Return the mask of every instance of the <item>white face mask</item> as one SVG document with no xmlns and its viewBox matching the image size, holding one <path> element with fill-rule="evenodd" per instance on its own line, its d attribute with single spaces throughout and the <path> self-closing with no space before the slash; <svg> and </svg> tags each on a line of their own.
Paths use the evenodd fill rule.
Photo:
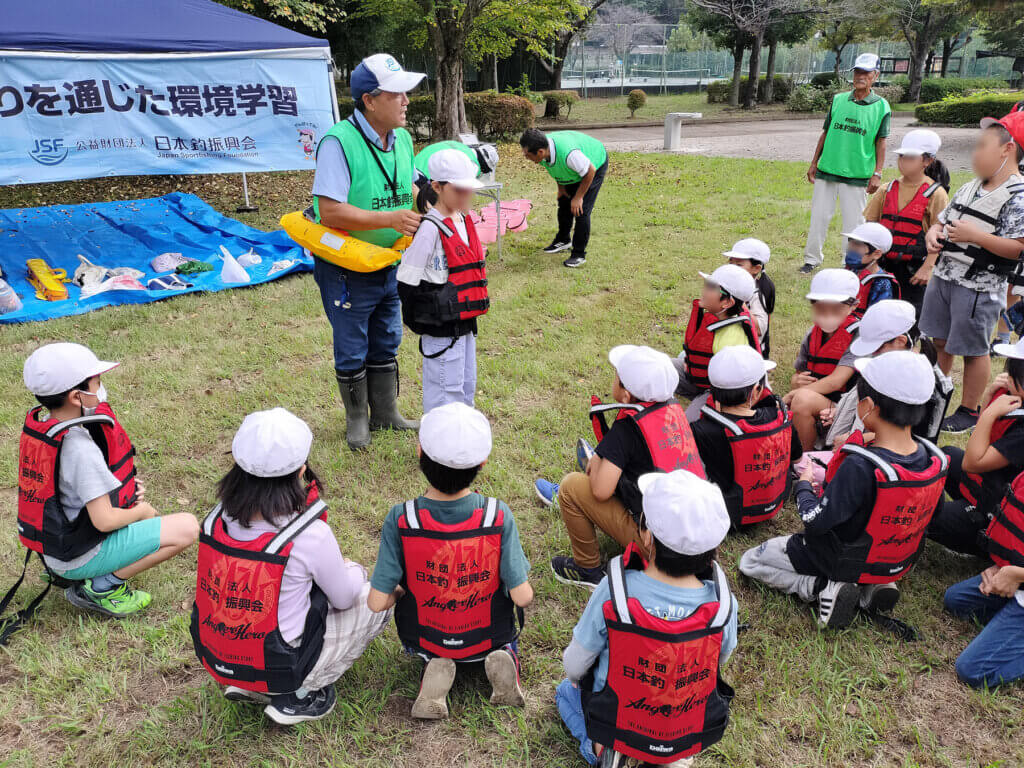
<svg viewBox="0 0 1024 768">
<path fill-rule="evenodd" d="M 107 401 L 108 394 L 102 381 L 96 392 L 81 391 L 80 394 L 85 394 L 95 396 L 99 403 L 106 403 Z M 97 408 L 97 406 L 88 407 L 83 405 L 82 411 L 84 416 L 93 416 Z"/>
</svg>

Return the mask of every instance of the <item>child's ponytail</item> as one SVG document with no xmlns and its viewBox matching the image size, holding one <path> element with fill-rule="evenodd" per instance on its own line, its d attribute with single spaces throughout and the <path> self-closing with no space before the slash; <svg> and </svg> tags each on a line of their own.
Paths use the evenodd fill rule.
<svg viewBox="0 0 1024 768">
<path fill-rule="evenodd" d="M 951 179 L 949 171 L 941 160 L 934 156 L 931 162 L 926 169 L 924 173 L 938 183 L 948 192 L 950 191 Z"/>
</svg>

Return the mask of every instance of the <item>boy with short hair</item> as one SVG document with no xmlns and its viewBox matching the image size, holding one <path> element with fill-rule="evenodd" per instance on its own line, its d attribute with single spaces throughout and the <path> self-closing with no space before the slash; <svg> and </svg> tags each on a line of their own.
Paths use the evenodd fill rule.
<svg viewBox="0 0 1024 768">
<path fill-rule="evenodd" d="M 608 748 L 646 764 L 689 765 L 692 756 L 718 741 L 726 728 L 733 691 L 721 677 L 721 668 L 736 646 L 738 608 L 716 559 L 717 549 L 729 530 L 729 519 L 720 489 L 684 470 L 641 476 L 645 549 L 652 554 L 645 561 L 633 547 L 609 564 L 609 574 L 595 591 L 574 630 L 572 641 L 562 655 L 567 678 L 557 687 L 556 700 L 563 721 L 580 744 L 581 755 L 594 765 L 599 754 Z"/>
<path fill-rule="evenodd" d="M 448 717 L 446 698 L 456 674 L 456 663 L 483 661 L 492 689 L 491 704 L 523 706 L 525 702 L 519 682 L 518 634 L 523 622 L 523 609 L 533 600 L 533 588 L 527 580 L 530 566 L 523 552 L 513 515 L 505 503 L 470 491 L 470 487 L 487 460 L 492 447 L 490 426 L 484 414 L 458 401 L 433 409 L 422 418 L 419 433 L 419 464 L 429 484 L 426 494 L 391 508 L 383 526 L 378 556 L 367 601 L 371 610 L 380 612 L 394 607 L 397 630 L 405 650 L 427 661 L 418 697 L 411 710 L 414 719 L 440 719 Z"/>
<path fill-rule="evenodd" d="M 748 309 L 757 326 L 762 354 L 767 360 L 770 355 L 770 338 L 769 333 L 771 316 L 775 307 L 775 285 L 765 270 L 770 259 L 770 248 L 762 241 L 755 238 L 745 238 L 735 243 L 730 250 L 723 252 L 731 264 L 741 267 L 755 279 L 755 293 L 747 303 Z"/>
<path fill-rule="evenodd" d="M 710 397 L 701 411 L 701 418 L 692 424 L 693 435 L 710 480 L 722 489 L 733 527 L 737 530 L 773 518 L 781 509 L 790 492 L 790 466 L 803 455 L 800 442 L 787 410 L 779 398 L 767 391 L 767 374 L 777 366 L 747 346 L 726 347 L 713 357 L 709 366 Z"/>
<path fill-rule="evenodd" d="M 877 222 L 867 222 L 859 225 L 850 232 L 842 234 L 847 238 L 848 248 L 845 258 L 846 267 L 857 274 L 860 285 L 857 308 L 853 312 L 859 319 L 870 306 L 882 300 L 900 298 L 900 288 L 896 279 L 892 274 L 881 269 L 878 262 L 892 247 L 892 234 L 887 228 Z"/>
<path fill-rule="evenodd" d="M 1024 112 L 1012 112 L 1001 119 L 983 118 L 972 161 L 976 177 L 958 190 L 947 207 L 925 235 L 928 251 L 941 251 L 927 287 L 919 324 L 923 333 L 934 340 L 943 372 L 949 375 L 955 356 L 964 357 L 963 389 L 960 407 L 944 421 L 943 430 L 957 435 L 970 430 L 977 423 L 981 398 L 991 373 L 990 340 L 1006 301 L 1007 279 L 1017 265 L 1024 250 L 1024 181 L 1017 168 L 1024 159 Z"/>
<path fill-rule="evenodd" d="M 24 363 L 24 383 L 40 404 L 28 412 L 20 441 L 18 527 L 23 544 L 40 555 L 48 572 L 71 584 L 64 595 L 75 606 L 120 619 L 147 607 L 152 595 L 128 586 L 127 579 L 184 551 L 198 539 L 199 525 L 193 514 L 179 513 L 163 516 L 145 500 L 145 490 L 135 477 L 134 448 L 107 402 L 107 393 L 100 377 L 120 364 L 100 360 L 85 346 L 74 343 L 54 343 L 38 348 Z"/>
<path fill-rule="evenodd" d="M 858 414 L 875 439 L 868 445 L 845 444 L 831 463 L 821 498 L 811 485 L 812 470 L 808 465 L 795 487 L 798 512 L 804 523 L 804 532 L 771 539 L 742 554 L 739 567 L 745 575 L 808 602 L 817 601 L 819 626 L 834 628 L 847 627 L 859 607 L 871 613 L 890 612 L 900 595 L 895 583 L 911 569 L 924 546 L 925 532 L 942 495 L 948 458 L 930 442 L 912 436 L 911 427 L 917 423 L 935 385 L 928 360 L 912 351 L 893 351 L 877 357 L 858 359 Z"/>
</svg>

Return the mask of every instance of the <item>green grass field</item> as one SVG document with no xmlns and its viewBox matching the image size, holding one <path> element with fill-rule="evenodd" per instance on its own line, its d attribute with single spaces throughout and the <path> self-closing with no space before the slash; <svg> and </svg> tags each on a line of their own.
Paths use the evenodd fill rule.
<svg viewBox="0 0 1024 768">
<path fill-rule="evenodd" d="M 606 351 L 620 342 L 645 343 L 677 354 L 688 309 L 700 283 L 696 272 L 718 266 L 722 249 L 748 234 L 769 242 L 779 299 L 772 332 L 780 386 L 787 380 L 800 338 L 808 326 L 807 278 L 796 274 L 808 218 L 810 190 L 802 164 L 662 155 L 616 154 L 596 212 L 590 262 L 574 272 L 538 250 L 550 240 L 554 224 L 552 184 L 506 145 L 501 173 L 508 196 L 535 200 L 529 231 L 508 237 L 503 260 L 491 260 L 492 311 L 480 324 L 478 405 L 494 422 L 495 449 L 477 487 L 509 501 L 520 526 L 537 594 L 521 641 L 526 709 L 492 708 L 483 674 L 462 674 L 453 689 L 450 720 L 430 725 L 408 718 L 418 686 L 419 663 L 403 655 L 391 628 L 338 684 L 339 706 L 327 720 L 288 730 L 272 726 L 256 708 L 226 701 L 193 656 L 186 624 L 194 587 L 195 550 L 135 580 L 155 597 L 146 614 L 117 623 L 77 612 L 56 593 L 45 601 L 38 620 L 0 651 L 0 765 L 5 766 L 472 766 L 582 766 L 557 716 L 552 693 L 561 676 L 560 656 L 588 594 L 556 583 L 546 561 L 569 546 L 557 513 L 537 504 L 530 484 L 537 475 L 556 479 L 572 467 L 572 445 L 590 430 L 586 414 L 590 394 L 609 395 L 612 375 Z M 230 465 L 230 438 L 246 413 L 282 405 L 307 419 L 316 435 L 311 460 L 325 481 L 331 520 L 345 555 L 372 566 L 380 524 L 390 506 L 422 491 L 412 434 L 380 434 L 368 453 L 352 454 L 344 447 L 343 416 L 332 373 L 330 333 L 310 274 L 259 287 L 98 311 L 82 316 L 0 329 L 0 506 L 7 531 L 0 539 L 0 566 L 4 587 L 13 582 L 23 554 L 14 536 L 16 442 L 24 412 L 32 403 L 20 380 L 23 360 L 37 345 L 56 340 L 75 340 L 124 365 L 104 379 L 112 402 L 140 450 L 137 462 L 155 507 L 204 515 L 214 502 L 214 484 Z M 940 611 L 943 589 L 980 569 L 931 545 L 904 587 L 897 615 L 921 629 L 925 641 L 907 645 L 861 621 L 841 633 L 818 632 L 809 607 L 741 580 L 734 564 L 741 551 L 769 536 L 796 530 L 799 522 L 789 506 L 773 523 L 725 542 L 720 556 L 740 600 L 740 620 L 751 623 L 724 675 L 737 689 L 732 722 L 723 740 L 698 759 L 699 766 L 1010 766 L 1023 764 L 1019 687 L 989 694 L 970 691 L 955 680 L 952 663 L 976 630 Z M 0 189 L 0 207 L 143 197 L 179 189 L 198 193 L 222 211 L 233 212 L 240 193 L 237 177 L 130 178 Z M 249 179 L 261 213 L 241 218 L 269 229 L 282 213 L 306 205 L 312 174 L 262 174 Z M 404 411 L 419 413 L 418 356 L 414 336 L 402 345 Z M 35 564 L 25 597 L 40 585 Z"/>
</svg>

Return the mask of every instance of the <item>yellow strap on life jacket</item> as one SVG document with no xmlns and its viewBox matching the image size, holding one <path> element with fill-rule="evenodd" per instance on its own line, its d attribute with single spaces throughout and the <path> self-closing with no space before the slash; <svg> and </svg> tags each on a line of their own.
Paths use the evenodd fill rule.
<svg viewBox="0 0 1024 768">
<path fill-rule="evenodd" d="M 296 243 L 309 251 L 315 256 L 335 265 L 357 272 L 373 272 L 388 267 L 401 259 L 402 252 L 412 242 L 410 237 L 400 237 L 391 248 L 385 248 L 360 240 L 347 232 L 330 228 L 309 220 L 301 211 L 293 211 L 281 217 L 280 222 L 285 231 Z"/>
</svg>

